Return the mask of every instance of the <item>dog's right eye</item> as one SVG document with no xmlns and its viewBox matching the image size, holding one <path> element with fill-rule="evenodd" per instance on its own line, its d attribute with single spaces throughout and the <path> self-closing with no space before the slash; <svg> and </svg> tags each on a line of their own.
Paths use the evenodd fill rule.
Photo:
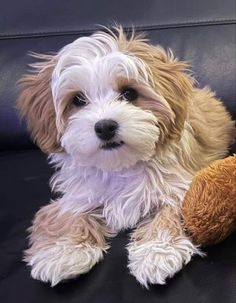
<svg viewBox="0 0 236 303">
<path fill-rule="evenodd" d="M 74 96 L 73 100 L 73 104 L 78 107 L 81 107 L 86 105 L 88 101 L 87 100 L 84 94 L 80 92 L 78 93 L 76 93 L 78 94 Z"/>
</svg>

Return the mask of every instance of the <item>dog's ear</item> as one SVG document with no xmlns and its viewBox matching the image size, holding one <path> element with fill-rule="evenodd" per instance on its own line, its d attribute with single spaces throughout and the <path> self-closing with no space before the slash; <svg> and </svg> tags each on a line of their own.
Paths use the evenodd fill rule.
<svg viewBox="0 0 236 303">
<path fill-rule="evenodd" d="M 45 153 L 60 152 L 62 149 L 58 141 L 58 134 L 56 126 L 56 117 L 51 90 L 51 76 L 56 63 L 54 56 L 48 55 L 33 55 L 42 61 L 31 65 L 34 69 L 34 73 L 25 75 L 18 81 L 21 91 L 17 104 L 20 111 L 21 116 L 26 119 L 28 127 L 34 140 Z"/>
<path fill-rule="evenodd" d="M 187 117 L 188 112 L 188 108 L 191 104 L 191 100 L 193 97 L 194 79 L 189 75 L 188 70 L 189 66 L 187 62 L 177 60 L 173 55 L 171 51 L 166 52 L 163 48 L 151 46 L 150 48 L 151 54 L 148 64 L 151 71 L 151 77 L 154 84 L 154 88 L 163 96 L 170 106 L 173 112 L 175 117 L 173 121 L 170 126 L 169 136 L 171 139 L 175 139 L 179 140 Z"/>
<path fill-rule="evenodd" d="M 187 115 L 188 107 L 193 94 L 193 88 L 194 80 L 188 72 L 188 63 L 183 61 L 178 61 L 173 55 L 171 51 L 165 51 L 162 47 L 149 44 L 145 39 L 133 36 L 125 46 L 126 50 L 139 58 L 147 65 L 150 81 L 155 90 L 166 100 L 174 113 L 175 119 L 168 128 L 169 130 L 169 138 L 178 140 L 181 136 L 181 135 Z"/>
</svg>

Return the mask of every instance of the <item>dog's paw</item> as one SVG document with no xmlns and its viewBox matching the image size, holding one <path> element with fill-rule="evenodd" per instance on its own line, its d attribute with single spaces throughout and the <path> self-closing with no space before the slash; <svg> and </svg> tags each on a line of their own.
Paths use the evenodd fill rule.
<svg viewBox="0 0 236 303">
<path fill-rule="evenodd" d="M 201 254 L 199 250 L 187 239 L 181 239 L 172 242 L 164 242 L 152 241 L 140 244 L 135 242 L 131 243 L 128 247 L 129 261 L 128 267 L 132 275 L 135 276 L 139 283 L 148 288 L 148 284 L 165 284 L 167 278 L 171 278 L 177 272 L 181 269 L 183 265 L 188 263 L 190 260 L 192 255 L 197 253 Z"/>
<path fill-rule="evenodd" d="M 31 274 L 33 278 L 40 280 L 44 282 L 50 282 L 53 287 L 60 282 L 60 281 L 76 277 L 87 272 L 98 262 L 103 258 L 103 251 L 100 247 L 96 247 L 81 245 L 73 246 L 68 244 L 58 243 L 53 246 L 43 249 L 41 249 L 33 254 L 26 251 L 26 255 L 24 260 L 31 268 Z"/>
</svg>

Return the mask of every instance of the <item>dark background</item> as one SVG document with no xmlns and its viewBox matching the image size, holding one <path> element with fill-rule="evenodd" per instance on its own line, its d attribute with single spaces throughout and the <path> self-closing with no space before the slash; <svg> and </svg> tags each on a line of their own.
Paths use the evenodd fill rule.
<svg viewBox="0 0 236 303">
<path fill-rule="evenodd" d="M 173 49 L 174 53 L 181 59 L 192 61 L 193 70 L 200 86 L 209 85 L 222 100 L 235 119 L 236 117 L 236 5 L 235 0 L 196 0 L 148 0 L 144 1 L 74 0 L 69 1 L 57 0 L 9 0 L 0 2 L 0 303 L 22 303 L 63 303 L 119 303 L 150 303 L 159 302 L 176 303 L 180 302 L 203 303 L 231 303 L 236 302 L 236 235 L 233 235 L 219 245 L 207 249 L 208 257 L 203 259 L 196 257 L 165 286 L 151 286 L 149 291 L 143 289 L 129 273 L 126 267 L 127 261 L 125 246 L 128 240 L 127 233 L 120 234 L 112 243 L 112 247 L 104 261 L 97 265 L 91 272 L 72 281 L 59 285 L 54 288 L 30 278 L 30 273 L 25 264 L 21 262 L 22 252 L 26 247 L 27 243 L 25 231 L 38 207 L 48 203 L 51 195 L 47 184 L 52 172 L 46 161 L 46 157 L 33 144 L 30 140 L 24 124 L 19 122 L 15 108 L 15 103 L 18 92 L 16 81 L 28 70 L 27 65 L 33 60 L 27 55 L 27 51 L 46 52 L 57 51 L 63 46 L 82 35 L 87 35 L 99 28 L 99 24 L 110 25 L 116 21 L 128 28 L 133 25 L 140 31 L 146 31 L 151 41 Z M 235 145 L 232 151 L 236 152 Z"/>
</svg>

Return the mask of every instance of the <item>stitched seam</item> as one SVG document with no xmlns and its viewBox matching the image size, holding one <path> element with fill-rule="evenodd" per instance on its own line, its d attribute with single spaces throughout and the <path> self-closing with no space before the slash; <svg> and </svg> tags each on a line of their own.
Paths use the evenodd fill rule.
<svg viewBox="0 0 236 303">
<path fill-rule="evenodd" d="M 191 22 L 188 21 L 179 23 L 160 24 L 154 25 L 139 25 L 135 26 L 136 31 L 147 30 L 151 30 L 166 29 L 170 28 L 193 27 L 204 26 L 204 25 L 208 26 L 209 25 L 223 25 L 232 24 L 236 23 L 236 19 L 220 19 L 218 20 L 202 20 Z M 66 31 L 59 30 L 55 30 L 51 32 L 49 31 L 45 31 L 41 32 L 39 31 L 34 33 L 17 32 L 18 33 L 0 35 L 0 39 L 17 38 L 29 38 L 45 36 L 50 36 L 67 35 L 91 33 L 92 32 L 99 29 L 100 28 L 95 27 L 91 28 Z M 128 30 L 132 27 L 128 26 L 124 26 L 124 30 Z"/>
</svg>

